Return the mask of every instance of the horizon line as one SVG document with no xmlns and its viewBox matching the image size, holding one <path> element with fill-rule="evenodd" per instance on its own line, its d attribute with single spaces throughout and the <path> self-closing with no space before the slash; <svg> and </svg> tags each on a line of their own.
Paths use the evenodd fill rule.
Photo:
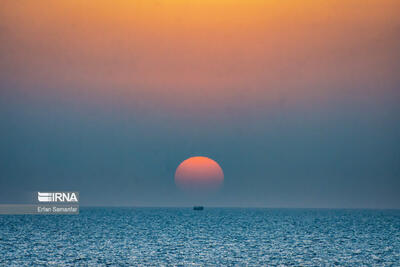
<svg viewBox="0 0 400 267">
<path fill-rule="evenodd" d="M 80 208 L 192 208 L 195 206 L 202 206 L 205 208 L 213 208 L 220 209 L 224 208 L 239 209 L 296 209 L 301 210 L 299 209 L 318 210 L 400 210 L 400 208 L 379 208 L 357 207 L 347 207 L 349 208 L 343 207 L 273 207 L 251 206 L 209 206 L 203 205 L 181 206 L 153 206 L 119 205 L 79 205 Z"/>
</svg>

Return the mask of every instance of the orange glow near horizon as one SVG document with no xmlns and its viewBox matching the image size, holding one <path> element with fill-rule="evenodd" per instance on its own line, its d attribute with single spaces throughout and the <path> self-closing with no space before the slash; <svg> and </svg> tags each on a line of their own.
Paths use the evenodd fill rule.
<svg viewBox="0 0 400 267">
<path fill-rule="evenodd" d="M 227 109 L 227 104 L 265 105 L 283 97 L 289 101 L 313 100 L 340 94 L 347 95 L 350 86 L 353 94 L 363 94 L 366 89 L 376 93 L 383 91 L 373 83 L 392 79 L 398 64 L 398 49 L 399 1 L 393 0 L 373 1 L 325 1 L 313 0 L 297 1 L 259 0 L 251 1 L 235 0 L 213 1 L 209 0 L 109 1 L 47 1 L 11 1 L 2 1 L 0 12 L 0 23 L 2 29 L 0 54 L 1 58 L 0 69 L 11 83 L 24 87 L 27 93 L 38 94 L 60 93 L 80 98 L 120 98 L 129 101 L 173 108 L 181 106 L 190 109 L 206 110 L 211 106 Z"/>
<path fill-rule="evenodd" d="M 211 159 L 206 157 L 198 156 L 189 158 L 182 162 L 178 167 L 175 174 L 175 183 L 181 188 L 185 190 L 201 190 L 216 189 L 222 184 L 224 179 L 224 175 L 222 170 L 218 163 Z"/>
</svg>

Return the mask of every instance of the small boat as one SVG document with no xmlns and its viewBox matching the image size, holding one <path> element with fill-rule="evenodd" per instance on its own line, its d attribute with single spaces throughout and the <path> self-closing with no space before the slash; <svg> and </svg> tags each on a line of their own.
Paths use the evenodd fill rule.
<svg viewBox="0 0 400 267">
<path fill-rule="evenodd" d="M 205 208 L 202 206 L 195 206 L 194 205 L 193 210 L 202 210 Z"/>
</svg>

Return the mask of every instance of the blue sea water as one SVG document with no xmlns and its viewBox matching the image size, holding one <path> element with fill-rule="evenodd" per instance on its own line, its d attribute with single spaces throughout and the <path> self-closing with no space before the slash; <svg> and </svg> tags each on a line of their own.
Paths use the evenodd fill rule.
<svg viewBox="0 0 400 267">
<path fill-rule="evenodd" d="M 271 266 L 277 265 L 314 266 L 400 266 L 400 211 L 392 210 L 329 210 L 307 209 L 252 209 L 206 208 L 202 211 L 195 211 L 190 208 L 82 208 L 80 215 L 0 215 L 0 266 L 42 265 L 59 266 L 104 266 L 108 265 L 123 266 Z"/>
</svg>

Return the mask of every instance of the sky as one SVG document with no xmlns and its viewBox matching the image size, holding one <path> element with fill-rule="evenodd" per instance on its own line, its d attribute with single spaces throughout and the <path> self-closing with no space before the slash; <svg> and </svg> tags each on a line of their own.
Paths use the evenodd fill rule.
<svg viewBox="0 0 400 267">
<path fill-rule="evenodd" d="M 112 206 L 191 206 L 197 204 L 212 206 L 316 208 L 400 208 L 400 2 L 396 0 L 311 0 L 273 1 L 216 0 L 48 1 L 5 0 L 0 2 L 0 203 L 29 203 L 35 191 L 79 191 L 81 205 Z M 191 156 L 206 156 L 218 162 L 224 173 L 224 183 L 218 192 L 194 198 L 176 187 L 173 174 L 180 163 Z"/>
</svg>

